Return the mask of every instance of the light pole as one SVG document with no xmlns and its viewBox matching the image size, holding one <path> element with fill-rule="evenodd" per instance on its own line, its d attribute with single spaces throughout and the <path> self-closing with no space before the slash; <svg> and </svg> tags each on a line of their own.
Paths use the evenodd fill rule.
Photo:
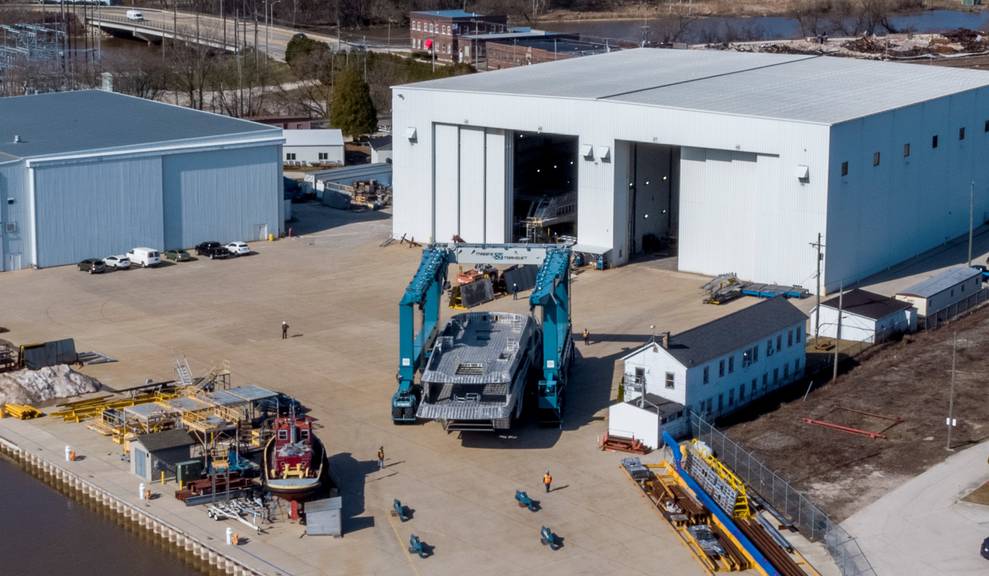
<svg viewBox="0 0 989 576">
<path fill-rule="evenodd" d="M 270 4 L 270 9 L 268 6 L 268 2 L 269 1 L 265 0 L 266 12 L 266 19 L 265 42 L 265 52 L 267 57 L 269 54 L 269 48 L 270 26 L 273 19 L 273 13 L 274 7 L 282 0 L 276 0 Z"/>
<path fill-rule="evenodd" d="M 974 225 L 973 227 L 974 199 L 974 193 L 975 181 L 971 180 L 970 188 L 969 222 L 968 241 L 968 266 L 971 267 L 972 263 L 973 241 Z"/>
<path fill-rule="evenodd" d="M 956 420 L 954 417 L 954 393 L 956 369 L 957 335 L 957 331 L 953 334 L 952 347 L 952 362 L 950 383 L 948 415 L 946 419 L 947 432 L 946 451 L 952 451 L 951 446 L 951 435 L 952 429 L 956 424 Z"/>
</svg>

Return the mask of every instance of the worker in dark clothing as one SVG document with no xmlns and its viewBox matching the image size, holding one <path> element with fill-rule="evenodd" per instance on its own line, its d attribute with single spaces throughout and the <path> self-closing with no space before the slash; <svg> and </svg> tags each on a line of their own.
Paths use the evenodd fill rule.
<svg viewBox="0 0 989 576">
<path fill-rule="evenodd" d="M 286 339 L 288 338 L 288 334 L 289 326 L 287 322 L 283 321 L 281 325 L 281 329 L 282 339 Z"/>
<path fill-rule="evenodd" d="M 549 493 L 551 490 L 552 477 L 548 469 L 543 477 L 543 481 L 546 493 Z"/>
<path fill-rule="evenodd" d="M 582 335 L 583 341 L 585 345 L 589 345 L 589 340 L 590 334 L 587 328 L 584 328 Z"/>
<path fill-rule="evenodd" d="M 512 290 L 513 300 L 517 300 L 518 298 L 518 284 L 513 282 L 512 286 Z"/>
<path fill-rule="evenodd" d="M 379 470 L 384 468 L 384 463 L 385 455 L 384 451 L 383 446 L 380 446 L 377 455 L 379 467 Z"/>
</svg>

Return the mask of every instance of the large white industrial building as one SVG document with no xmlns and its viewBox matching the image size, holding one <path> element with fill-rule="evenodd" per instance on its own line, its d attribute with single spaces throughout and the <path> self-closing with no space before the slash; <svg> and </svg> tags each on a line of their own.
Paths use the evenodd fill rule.
<svg viewBox="0 0 989 576">
<path fill-rule="evenodd" d="M 203 241 L 257 240 L 280 232 L 284 225 L 281 158 L 282 132 L 279 128 L 102 91 L 75 91 L 0 99 L 0 270 L 61 265 L 121 253 L 139 245 L 162 249 L 189 247 Z"/>
<path fill-rule="evenodd" d="M 526 224 L 556 203 L 551 235 L 575 235 L 580 251 L 606 252 L 614 265 L 667 243 L 677 247 L 679 270 L 711 275 L 732 272 L 747 280 L 814 287 L 817 252 L 811 245 L 823 234 L 823 280 L 828 292 L 967 233 L 970 184 L 975 181 L 975 221 L 982 222 L 989 212 L 989 72 L 807 55 L 780 55 L 697 50 L 640 49 L 393 87 L 394 236 L 447 243 L 455 233 L 470 242 L 506 242 L 529 236 Z"/>
</svg>

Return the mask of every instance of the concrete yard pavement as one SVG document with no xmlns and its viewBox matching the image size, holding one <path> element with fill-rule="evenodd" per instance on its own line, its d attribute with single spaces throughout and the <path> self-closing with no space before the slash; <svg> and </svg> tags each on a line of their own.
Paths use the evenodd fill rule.
<svg viewBox="0 0 989 576">
<path fill-rule="evenodd" d="M 859 544 L 879 575 L 915 575 L 940 574 L 956 576 L 983 575 L 989 573 L 989 562 L 979 554 L 981 541 L 989 535 L 989 506 L 960 501 L 967 494 L 989 480 L 989 440 L 956 454 L 918 476 L 906 482 L 846 520 L 842 525 L 858 538 Z"/>
<path fill-rule="evenodd" d="M 579 344 L 562 431 L 525 426 L 509 435 L 448 434 L 437 424 L 394 426 L 389 411 L 397 362 L 397 302 L 417 266 L 420 251 L 395 244 L 380 248 L 391 227 L 386 214 L 341 212 L 314 205 L 297 205 L 294 230 L 304 236 L 253 245 L 256 255 L 223 261 L 207 260 L 91 276 L 69 267 L 0 274 L 4 305 L 0 323 L 11 331 L 3 336 L 17 343 L 74 337 L 78 349 L 104 352 L 120 362 L 84 368 L 113 389 L 174 377 L 174 358 L 186 356 L 196 375 L 229 360 L 234 384 L 254 383 L 298 397 L 319 421 L 333 472 L 344 497 L 344 539 L 299 538 L 297 525 L 254 538 L 244 549 L 256 554 L 263 550 L 293 566 L 292 574 L 459 574 L 468 568 L 477 575 L 547 574 L 704 574 L 700 566 L 617 467 L 621 456 L 596 449 L 610 399 L 615 358 L 649 339 L 651 329 L 679 331 L 755 302 L 747 298 L 722 307 L 702 305 L 701 277 L 642 266 L 579 273 L 573 280 L 575 331 L 590 329 L 592 345 Z M 83 426 L 49 421 L 27 425 L 51 436 L 48 445 L 98 443 L 108 455 L 79 466 L 97 466 L 119 448 Z M 405 545 L 412 530 L 436 549 L 436 556 L 424 561 L 406 556 Z M 566 548 L 553 554 L 538 543 L 538 529 L 547 524 L 565 538 Z M 536 514 L 516 508 L 512 494 L 519 487 L 543 502 L 543 510 Z M 417 511 L 412 522 L 398 525 L 388 513 L 396 497 Z M 209 522 L 201 510 L 187 511 L 219 540 L 226 524 Z M 487 308 L 525 310 L 525 300 L 501 299 Z M 556 489 L 548 495 L 540 493 L 542 472 L 553 472 Z M 136 493 L 137 482 L 120 469 L 112 480 Z M 388 467 L 377 472 L 375 452 L 384 444 Z M 281 340 L 280 322 L 290 323 L 290 339 Z"/>
</svg>

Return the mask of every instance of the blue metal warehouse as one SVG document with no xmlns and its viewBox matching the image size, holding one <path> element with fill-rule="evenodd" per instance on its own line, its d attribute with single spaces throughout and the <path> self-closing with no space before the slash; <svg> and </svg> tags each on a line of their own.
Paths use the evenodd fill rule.
<svg viewBox="0 0 989 576">
<path fill-rule="evenodd" d="M 162 249 L 189 247 L 203 241 L 257 240 L 282 231 L 283 223 L 281 148 L 282 130 L 274 127 L 108 92 L 77 91 L 0 99 L 0 271 L 68 264 L 90 257 L 105 257 L 140 245 Z"/>
</svg>

